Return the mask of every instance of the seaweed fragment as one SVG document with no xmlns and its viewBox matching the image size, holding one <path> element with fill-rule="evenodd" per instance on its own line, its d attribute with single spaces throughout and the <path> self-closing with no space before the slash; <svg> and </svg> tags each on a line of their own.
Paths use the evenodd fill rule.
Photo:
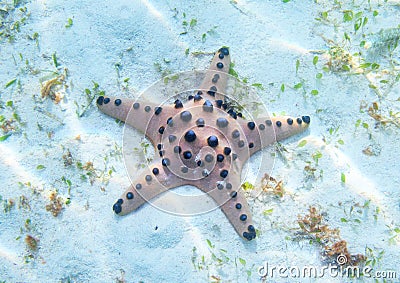
<svg viewBox="0 0 400 283">
<path fill-rule="evenodd" d="M 62 92 L 61 93 L 57 87 L 58 86 L 62 85 L 61 86 L 65 84 L 65 75 L 63 74 L 52 79 L 45 81 L 42 85 L 41 90 L 41 94 L 42 98 L 45 98 L 50 97 L 51 100 L 56 104 L 57 104 L 63 99 L 64 95 Z"/>
<path fill-rule="evenodd" d="M 310 206 L 309 213 L 303 216 L 298 215 L 298 224 L 301 230 L 298 234 L 299 237 L 308 239 L 314 243 L 317 243 L 322 249 L 321 254 L 326 261 L 333 262 L 339 265 L 346 266 L 355 266 L 365 261 L 367 256 L 360 254 L 350 254 L 347 247 L 347 242 L 340 237 L 340 232 L 339 228 L 333 229 L 323 222 L 324 215 L 318 211 L 316 207 Z"/>
<path fill-rule="evenodd" d="M 283 180 L 276 180 L 274 177 L 270 176 L 266 173 L 265 173 L 261 180 L 261 187 L 263 192 L 272 194 L 281 198 L 284 196 L 285 192 L 283 184 Z"/>
<path fill-rule="evenodd" d="M 53 216 L 56 217 L 60 214 L 63 209 L 63 200 L 60 196 L 59 197 L 57 192 L 54 191 L 50 193 L 49 200 L 50 198 L 50 203 L 46 205 L 46 210 L 52 213 Z"/>
<path fill-rule="evenodd" d="M 386 52 L 392 52 L 398 47 L 398 43 L 400 38 L 400 26 L 395 28 L 382 29 L 376 34 L 373 37 L 371 46 L 369 50 L 370 55 L 371 55 L 375 56 L 384 54 Z"/>
</svg>

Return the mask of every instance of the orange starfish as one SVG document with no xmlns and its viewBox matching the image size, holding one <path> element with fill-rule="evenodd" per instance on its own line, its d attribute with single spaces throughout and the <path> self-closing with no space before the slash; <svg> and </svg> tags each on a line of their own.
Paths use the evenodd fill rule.
<svg viewBox="0 0 400 283">
<path fill-rule="evenodd" d="M 226 104 L 224 92 L 226 87 L 230 63 L 230 56 L 228 48 L 221 48 L 215 55 L 203 81 L 194 95 L 190 95 L 184 103 L 178 99 L 171 105 L 162 105 L 144 100 L 125 99 L 114 97 L 98 97 L 97 104 L 100 110 L 109 115 L 120 120 L 144 133 L 154 146 L 159 155 L 136 179 L 112 207 L 117 215 L 124 215 L 135 210 L 148 201 L 169 189 L 184 185 L 192 185 L 211 196 L 221 208 L 239 235 L 248 240 L 254 239 L 256 234 L 248 204 L 241 189 L 241 174 L 244 164 L 252 154 L 275 142 L 304 131 L 310 123 L 310 116 L 292 118 L 288 116 L 274 117 L 259 117 L 253 120 L 247 120 Z"/>
</svg>

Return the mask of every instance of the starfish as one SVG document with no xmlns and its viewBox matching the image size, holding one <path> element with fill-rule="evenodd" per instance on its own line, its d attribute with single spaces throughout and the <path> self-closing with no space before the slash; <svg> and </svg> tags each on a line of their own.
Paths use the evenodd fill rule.
<svg viewBox="0 0 400 283">
<path fill-rule="evenodd" d="M 148 167 L 141 172 L 113 206 L 113 211 L 119 215 L 124 215 L 137 209 L 150 200 L 170 189 L 185 185 L 193 185 L 208 195 L 216 202 L 240 236 L 249 241 L 257 237 L 248 203 L 241 187 L 241 173 L 245 162 L 255 153 L 268 145 L 304 131 L 310 123 L 310 116 L 295 117 L 286 116 L 272 117 L 258 117 L 251 120 L 246 119 L 233 108 L 229 108 L 224 92 L 227 84 L 230 61 L 229 49 L 224 47 L 216 52 L 202 82 L 193 94 L 188 96 L 187 101 L 177 100 L 170 105 L 161 105 L 141 98 L 137 100 L 114 97 L 100 96 L 97 100 L 98 108 L 108 115 L 118 119 L 144 133 L 154 146 L 155 150 L 159 154 Z"/>
</svg>

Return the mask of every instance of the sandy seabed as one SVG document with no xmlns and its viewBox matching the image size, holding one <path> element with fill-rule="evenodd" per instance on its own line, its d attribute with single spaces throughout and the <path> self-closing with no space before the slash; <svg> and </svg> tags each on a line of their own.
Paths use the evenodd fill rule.
<svg viewBox="0 0 400 283">
<path fill-rule="evenodd" d="M 265 264 L 287 268 L 283 275 L 267 273 L 266 278 L 272 282 L 315 282 L 374 281 L 365 275 L 355 279 L 325 273 L 325 277 L 295 278 L 288 270 L 310 266 L 320 270 L 330 263 L 335 264 L 336 256 L 326 256 L 330 244 L 317 237 L 322 235 L 300 227 L 299 222 L 315 206 L 324 226 L 341 231 L 336 241 L 345 240 L 349 254 L 366 256 L 364 263 L 375 271 L 397 271 L 397 278 L 386 282 L 399 282 L 400 272 L 400 171 L 399 48 L 394 48 L 399 38 L 399 2 L 393 1 L 188 1 L 181 3 L 170 1 L 59 1 L 0 1 L 2 23 L 0 41 L 0 168 L 1 172 L 0 253 L 0 282 L 261 282 L 259 268 Z M 283 197 L 267 191 L 255 199 L 249 191 L 248 197 L 258 231 L 258 238 L 250 243 L 242 240 L 219 209 L 199 216 L 184 217 L 168 214 L 147 205 L 126 217 L 115 217 L 111 206 L 129 184 L 121 152 L 124 125 L 98 111 L 93 99 L 102 93 L 124 97 L 136 96 L 168 73 L 207 68 L 213 53 L 222 46 L 229 46 L 237 75 L 260 90 L 262 101 L 271 113 L 297 115 L 310 114 L 312 122 L 307 132 L 266 149 L 264 153 L 276 156 L 273 172 L 267 172 L 284 186 Z M 146 143 L 138 132 L 137 145 L 139 149 Z M 250 168 L 258 162 L 256 156 L 249 161 Z M 195 192 L 194 187 L 180 189 Z"/>
</svg>

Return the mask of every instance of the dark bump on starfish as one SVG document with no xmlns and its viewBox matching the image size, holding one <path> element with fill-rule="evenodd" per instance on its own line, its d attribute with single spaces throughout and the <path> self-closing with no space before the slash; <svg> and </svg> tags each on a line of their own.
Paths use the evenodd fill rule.
<svg viewBox="0 0 400 283">
<path fill-rule="evenodd" d="M 172 135 L 168 135 L 170 136 L 168 138 L 170 143 L 174 142 L 176 140 L 176 136 Z"/>
<path fill-rule="evenodd" d="M 223 185 L 221 184 L 217 184 L 217 188 L 220 190 L 224 189 L 223 188 Z"/>
<path fill-rule="evenodd" d="M 216 92 L 217 92 L 217 90 L 216 86 L 211 86 L 209 90 L 208 92 L 207 90 L 207 94 L 209 94 L 209 95 L 214 97 Z"/>
<path fill-rule="evenodd" d="M 270 120 L 266 120 L 265 122 L 267 126 L 271 126 L 272 125 L 272 121 Z"/>
<path fill-rule="evenodd" d="M 227 126 L 228 124 L 228 120 L 225 118 L 218 118 L 216 122 L 216 125 L 221 128 L 223 128 Z"/>
<path fill-rule="evenodd" d="M 117 106 L 121 105 L 122 101 L 121 99 L 116 99 L 114 102 L 115 105 Z"/>
<path fill-rule="evenodd" d="M 117 202 L 119 204 L 123 204 L 123 199 L 118 199 Z"/>
<path fill-rule="evenodd" d="M 232 159 L 235 160 L 238 158 L 238 155 L 234 153 L 233 155 L 232 153 Z"/>
<path fill-rule="evenodd" d="M 116 202 L 113 206 L 113 211 L 117 214 L 118 214 L 122 211 L 122 207 L 121 204 L 117 203 Z"/>
<path fill-rule="evenodd" d="M 189 95 L 188 98 L 188 100 L 190 100 L 194 98 L 194 96 L 193 95 Z"/>
<path fill-rule="evenodd" d="M 169 166 L 170 164 L 170 160 L 168 158 L 164 158 L 163 160 L 162 158 L 162 165 L 165 166 Z"/>
<path fill-rule="evenodd" d="M 149 106 L 145 106 L 145 110 L 144 108 L 145 112 L 150 112 L 151 111 L 151 107 Z"/>
<path fill-rule="evenodd" d="M 160 150 L 159 153 L 160 157 L 164 157 L 163 156 L 165 152 L 164 150 Z"/>
<path fill-rule="evenodd" d="M 277 127 L 281 127 L 282 125 L 283 124 L 279 121 L 276 122 Z"/>
<path fill-rule="evenodd" d="M 254 130 L 255 128 L 255 123 L 253 122 L 248 122 L 247 125 L 250 130 Z"/>
<path fill-rule="evenodd" d="M 110 102 L 110 98 L 106 97 L 108 98 L 104 98 L 103 102 L 104 104 L 108 104 Z"/>
<path fill-rule="evenodd" d="M 302 116 L 302 120 L 307 124 L 311 123 L 310 122 L 310 117 L 308 116 Z"/>
<path fill-rule="evenodd" d="M 207 142 L 210 147 L 217 147 L 218 145 L 218 138 L 215 136 L 210 136 L 209 138 L 208 136 Z"/>
<path fill-rule="evenodd" d="M 194 97 L 194 101 L 198 101 L 202 99 L 202 95 L 201 97 L 202 92 L 200 90 Z"/>
<path fill-rule="evenodd" d="M 240 148 L 244 147 L 244 143 L 245 144 L 243 140 L 239 140 L 238 144 L 239 148 Z"/>
<path fill-rule="evenodd" d="M 236 209 L 240 210 L 242 207 L 241 203 L 238 203 L 235 205 Z"/>
<path fill-rule="evenodd" d="M 128 192 L 126 195 L 126 198 L 130 200 L 134 198 L 134 196 L 132 192 Z"/>
<path fill-rule="evenodd" d="M 217 65 L 216 65 L 218 69 L 222 69 L 224 66 L 222 62 L 218 62 Z"/>
<path fill-rule="evenodd" d="M 225 155 L 229 155 L 231 152 L 231 148 L 227 147 L 224 148 L 224 153 Z"/>
<path fill-rule="evenodd" d="M 220 172 L 220 177 L 225 178 L 227 177 L 229 172 L 227 171 L 229 170 L 225 170 L 225 169 Z"/>
<path fill-rule="evenodd" d="M 187 142 L 192 142 L 196 139 L 196 135 L 194 131 L 192 130 L 190 130 L 186 132 L 184 137 Z"/>
<path fill-rule="evenodd" d="M 189 122 L 192 118 L 192 114 L 188 111 L 183 111 L 182 113 L 181 111 L 180 118 L 185 122 Z"/>
<path fill-rule="evenodd" d="M 231 183 L 227 183 L 226 185 L 226 189 L 230 190 L 231 188 L 232 190 L 232 184 Z"/>
<path fill-rule="evenodd" d="M 136 110 L 139 109 L 140 105 L 138 102 L 136 102 L 133 104 L 133 108 Z"/>
<path fill-rule="evenodd" d="M 292 125 L 293 123 L 293 119 L 289 118 L 287 120 L 288 125 Z"/>
<path fill-rule="evenodd" d="M 162 144 L 158 144 L 157 147 L 158 150 L 161 150 L 162 146 Z"/>
<path fill-rule="evenodd" d="M 212 112 L 213 110 L 213 104 L 208 100 L 207 99 L 203 105 L 203 110 L 206 112 Z"/>
<path fill-rule="evenodd" d="M 180 146 L 175 146 L 174 148 L 174 152 L 177 153 L 181 153 L 182 150 Z"/>
<path fill-rule="evenodd" d="M 222 107 L 223 101 L 221 100 L 217 100 L 215 101 L 218 108 L 221 108 Z"/>
<path fill-rule="evenodd" d="M 224 103 L 223 105 L 222 103 L 222 107 L 225 111 L 228 107 L 228 104 Z"/>
<path fill-rule="evenodd" d="M 243 116 L 243 115 L 240 111 L 238 114 L 237 112 L 237 116 L 242 118 Z"/>
<path fill-rule="evenodd" d="M 191 151 L 185 151 L 183 154 L 184 159 L 188 159 L 192 158 L 192 154 Z"/>
<path fill-rule="evenodd" d="M 254 143 L 252 142 L 249 143 L 249 148 L 253 148 L 254 147 Z"/>
<path fill-rule="evenodd" d="M 205 161 L 210 163 L 211 162 L 212 162 L 214 158 L 212 154 L 207 154 L 205 157 Z"/>
<path fill-rule="evenodd" d="M 102 105 L 104 101 L 104 96 L 99 96 L 96 102 L 97 102 L 98 105 Z"/>
<path fill-rule="evenodd" d="M 219 52 L 225 55 L 229 55 L 229 49 L 225 47 L 223 47 L 219 49 Z"/>
<path fill-rule="evenodd" d="M 145 178 L 145 179 L 147 182 L 151 182 L 152 178 L 150 175 L 146 175 Z"/>
<path fill-rule="evenodd" d="M 223 59 L 224 58 L 224 54 L 222 53 L 221 53 L 218 55 L 219 59 Z"/>
<path fill-rule="evenodd" d="M 254 240 L 252 239 L 256 238 L 256 234 L 257 233 L 253 232 L 248 233 L 250 232 L 243 232 L 243 237 L 249 241 Z"/>
<path fill-rule="evenodd" d="M 165 127 L 163 126 L 161 126 L 158 131 L 160 134 L 163 134 L 165 130 Z"/>
<path fill-rule="evenodd" d="M 142 187 L 143 186 L 139 183 L 135 185 L 135 188 L 138 190 L 140 190 Z"/>
<path fill-rule="evenodd" d="M 178 109 L 179 108 L 183 108 L 183 104 L 178 98 L 176 101 L 175 99 L 174 105 L 175 103 L 175 108 Z"/>
<path fill-rule="evenodd" d="M 297 118 L 296 120 L 299 125 L 302 124 L 302 119 L 301 118 Z"/>
<path fill-rule="evenodd" d="M 251 232 L 255 232 L 255 229 L 253 225 L 249 225 L 248 227 L 248 231 Z"/>
<path fill-rule="evenodd" d="M 249 235 L 247 239 L 248 240 L 250 241 L 251 240 L 256 238 L 256 232 L 251 232 L 253 233 L 249 233 Z"/>
<path fill-rule="evenodd" d="M 232 138 L 235 138 L 233 139 L 240 137 L 240 133 L 237 129 L 233 131 L 232 134 Z"/>
<path fill-rule="evenodd" d="M 232 109 L 229 109 L 227 113 L 228 113 L 232 118 L 237 119 L 237 115 L 235 111 L 231 108 Z"/>
<path fill-rule="evenodd" d="M 155 107 L 155 115 L 159 115 L 162 111 L 162 107 Z"/>
<path fill-rule="evenodd" d="M 264 130 L 265 129 L 265 125 L 263 124 L 259 124 L 259 128 L 260 130 Z"/>
<path fill-rule="evenodd" d="M 212 79 L 213 84 L 214 83 L 217 83 L 218 79 L 219 81 L 220 75 L 219 74 L 215 74 Z"/>
<path fill-rule="evenodd" d="M 197 118 L 196 125 L 199 127 L 204 127 L 205 123 L 204 119 L 203 118 L 199 118 L 198 120 Z"/>
<path fill-rule="evenodd" d="M 197 166 L 201 167 L 200 166 L 202 165 L 202 161 L 200 160 L 197 161 Z"/>
<path fill-rule="evenodd" d="M 241 222 L 242 221 L 246 221 L 247 219 L 247 215 L 245 214 L 241 214 L 240 217 Z"/>
<path fill-rule="evenodd" d="M 238 192 L 234 191 L 233 192 L 232 191 L 230 195 L 231 197 L 232 198 L 236 198 L 237 197 L 237 193 Z"/>
<path fill-rule="evenodd" d="M 184 166 L 182 167 L 181 168 L 181 172 L 183 173 L 187 173 L 188 171 L 188 167 Z"/>
<path fill-rule="evenodd" d="M 168 124 L 171 128 L 173 125 L 173 118 L 171 117 L 170 116 L 167 120 L 167 126 Z"/>
</svg>

